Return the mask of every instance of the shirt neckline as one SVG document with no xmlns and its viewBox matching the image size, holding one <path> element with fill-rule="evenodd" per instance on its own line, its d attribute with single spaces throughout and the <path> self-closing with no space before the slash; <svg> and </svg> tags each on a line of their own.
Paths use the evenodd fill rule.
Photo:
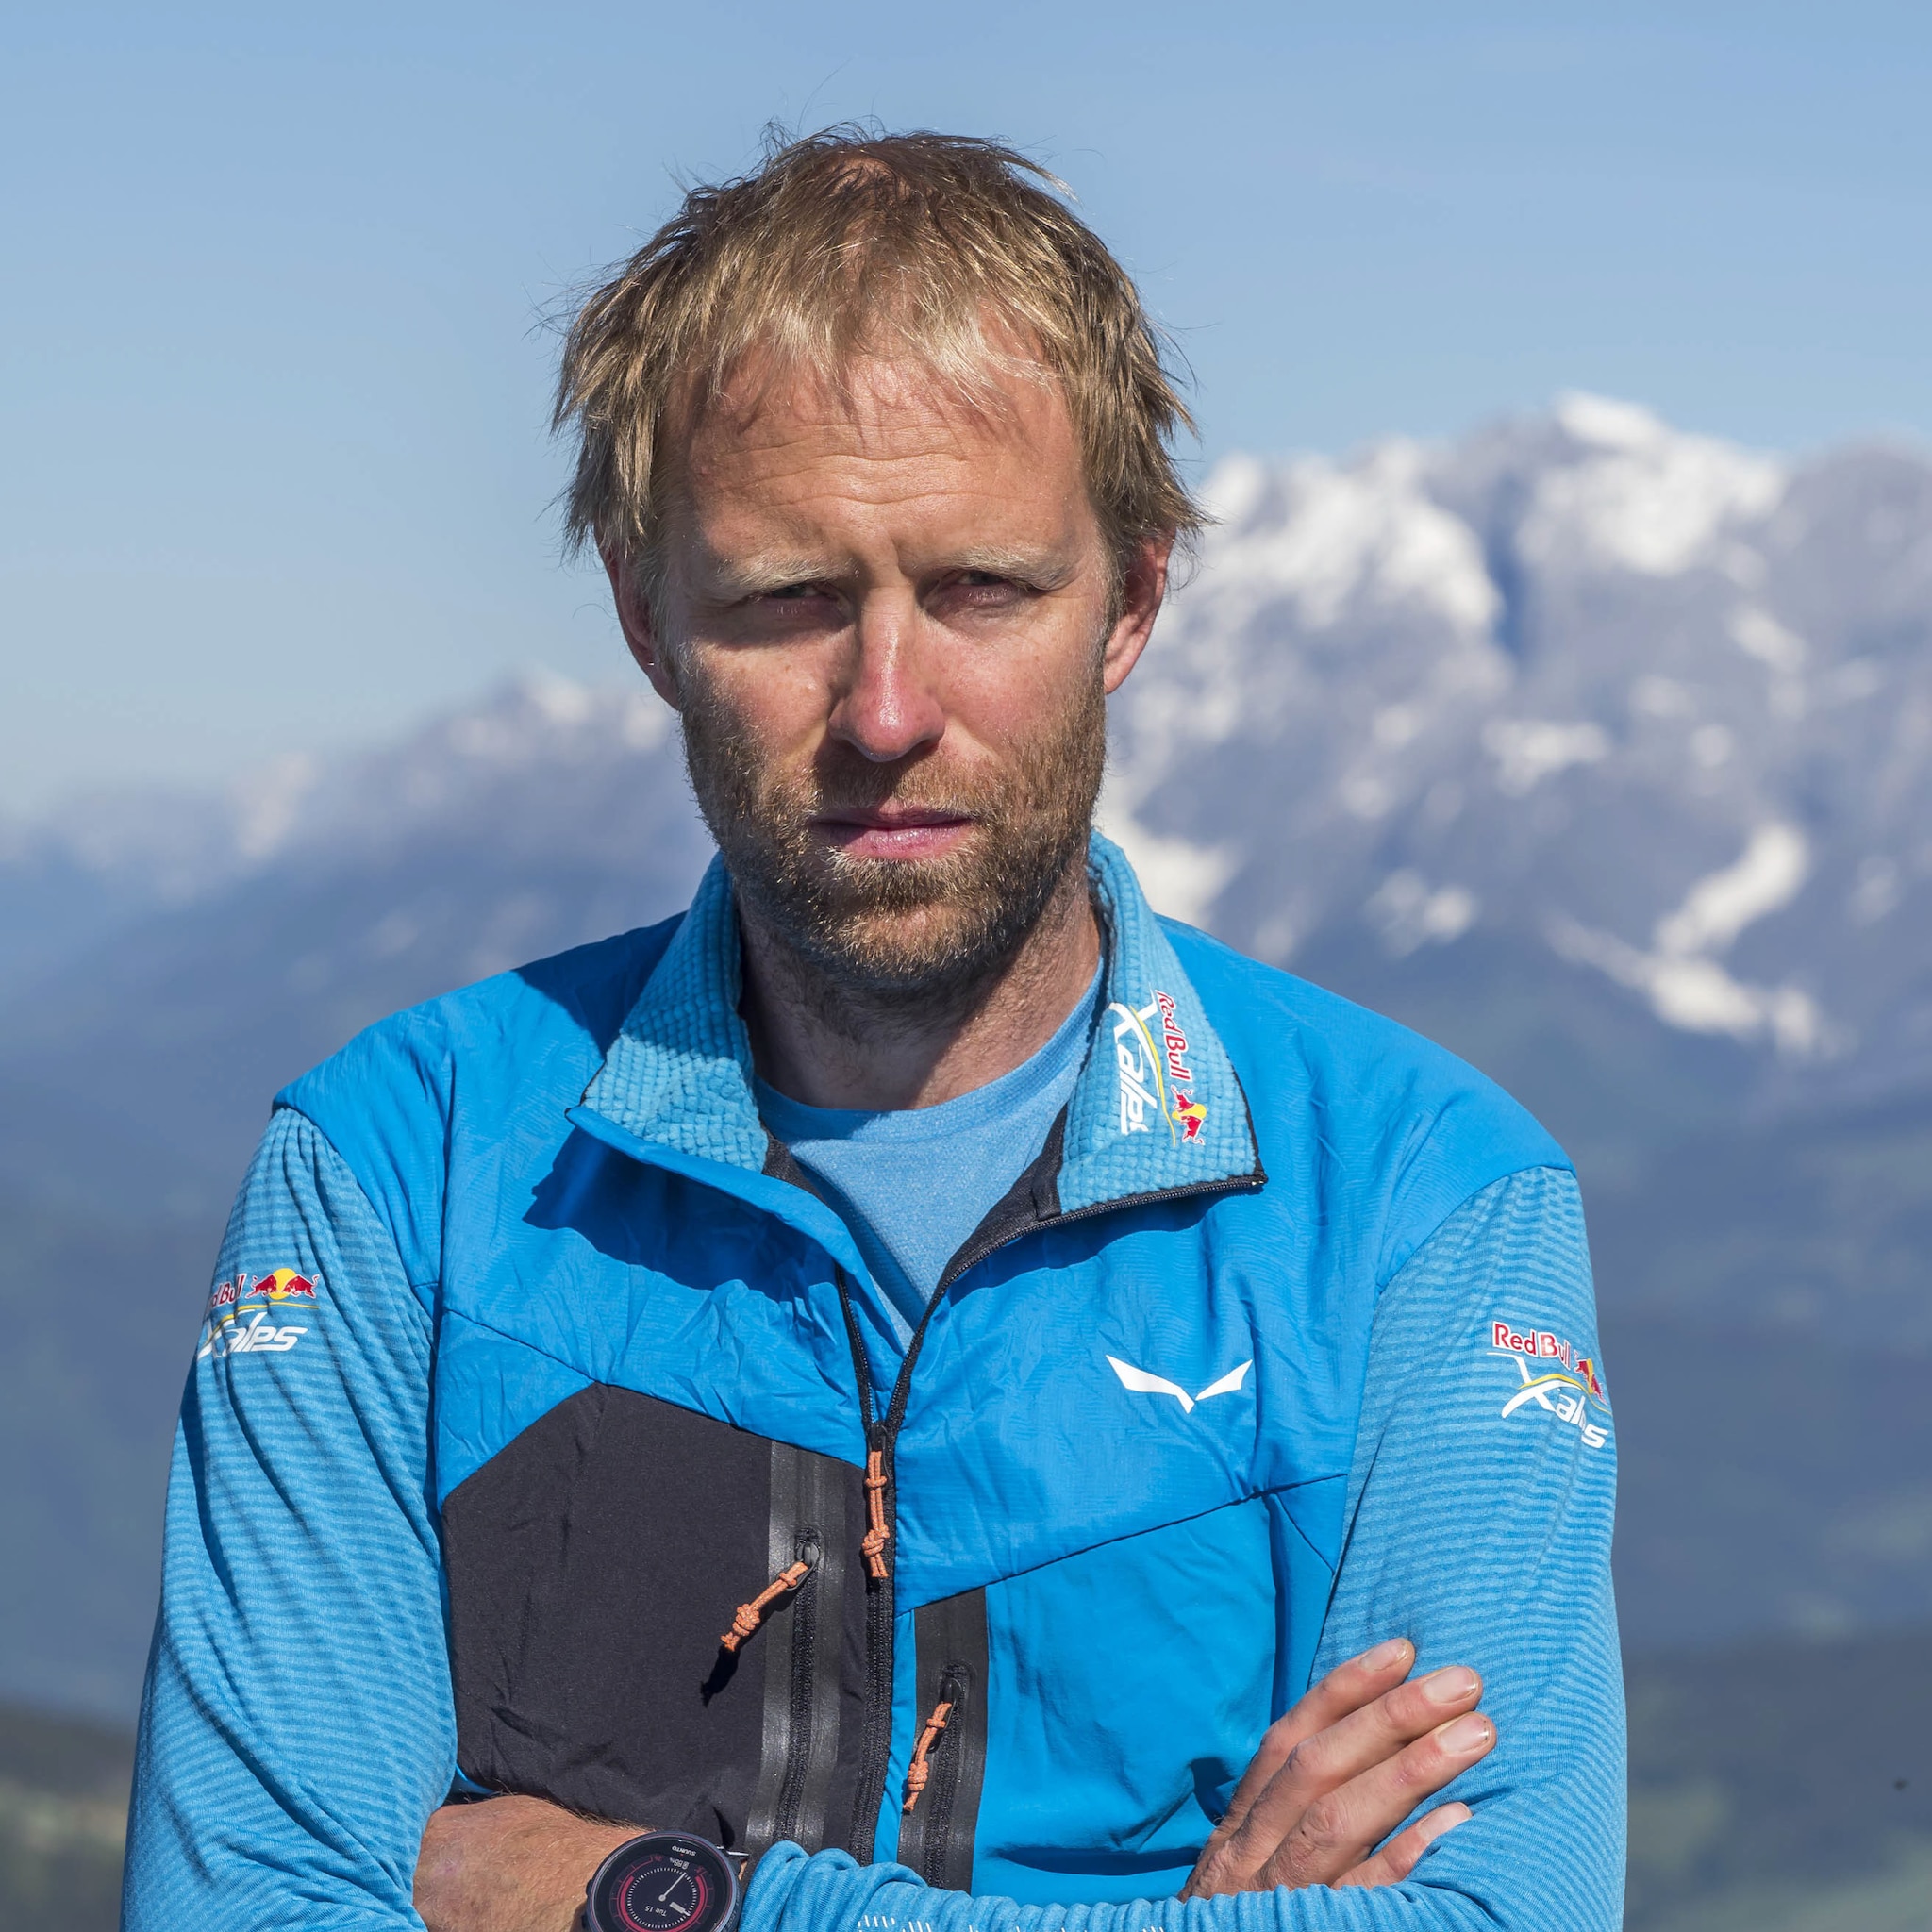
<svg viewBox="0 0 1932 1932">
<path fill-rule="evenodd" d="M 932 1107 L 878 1110 L 823 1108 L 796 1101 L 755 1075 L 754 1086 L 759 1112 L 775 1138 L 789 1144 L 810 1141 L 927 1141 L 967 1131 L 1024 1108 L 1079 1068 L 1084 1043 L 1097 1014 L 1106 970 L 1104 958 L 1086 990 L 1052 1037 L 1024 1062 L 994 1080 Z"/>
</svg>

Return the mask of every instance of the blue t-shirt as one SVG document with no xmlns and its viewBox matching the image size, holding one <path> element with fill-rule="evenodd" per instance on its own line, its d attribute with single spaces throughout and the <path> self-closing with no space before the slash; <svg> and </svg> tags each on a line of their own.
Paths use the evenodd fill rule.
<svg viewBox="0 0 1932 1932">
<path fill-rule="evenodd" d="M 873 1112 L 815 1108 L 793 1100 L 758 1079 L 758 1103 L 769 1130 L 810 1174 L 828 1204 L 848 1223 L 860 1252 L 909 1333 L 923 1315 L 948 1262 L 1038 1155 L 1054 1120 L 1074 1094 L 1100 1000 L 1102 975 L 1098 969 L 1087 991 L 1051 1039 L 1031 1058 L 995 1081 L 934 1107 Z"/>
</svg>

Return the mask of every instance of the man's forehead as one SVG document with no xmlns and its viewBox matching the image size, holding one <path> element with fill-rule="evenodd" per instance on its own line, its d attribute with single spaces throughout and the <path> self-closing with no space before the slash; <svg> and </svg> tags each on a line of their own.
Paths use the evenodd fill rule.
<svg viewBox="0 0 1932 1932">
<path fill-rule="evenodd" d="M 1058 382 L 1034 360 L 1004 358 L 969 372 L 948 374 L 910 356 L 858 358 L 834 374 L 753 362 L 742 367 L 691 424 L 684 442 L 687 476 L 703 481 L 809 462 L 843 463 L 928 461 L 979 466 L 1008 461 L 1079 461 L 1072 421 Z"/>
<path fill-rule="evenodd" d="M 766 375 L 726 393 L 694 425 L 670 501 L 671 520 L 715 559 L 734 556 L 751 546 L 782 557 L 793 537 L 808 547 L 828 523 L 887 512 L 941 530 L 966 568 L 1031 563 L 1078 539 L 1091 520 L 1077 443 L 1058 386 L 1029 373 L 993 371 L 988 394 L 974 396 L 914 363 L 858 364 L 844 382 Z"/>
</svg>

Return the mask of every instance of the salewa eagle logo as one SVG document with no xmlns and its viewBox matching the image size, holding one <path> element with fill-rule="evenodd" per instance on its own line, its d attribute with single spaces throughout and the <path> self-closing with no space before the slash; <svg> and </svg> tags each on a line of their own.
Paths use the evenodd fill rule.
<svg viewBox="0 0 1932 1932">
<path fill-rule="evenodd" d="M 1185 1412 L 1190 1412 L 1196 1404 L 1241 1390 L 1253 1364 L 1251 1358 L 1191 1396 L 1178 1384 L 1108 1355 L 1105 1357 L 1124 1388 L 1135 1392 L 1170 1395 L 1180 1403 Z"/>
</svg>

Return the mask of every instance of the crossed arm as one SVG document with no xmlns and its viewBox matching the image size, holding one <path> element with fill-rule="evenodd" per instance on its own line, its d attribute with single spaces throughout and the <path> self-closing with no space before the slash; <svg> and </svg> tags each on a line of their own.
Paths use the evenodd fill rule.
<svg viewBox="0 0 1932 1932">
<path fill-rule="evenodd" d="M 1370 1355 L 1342 1558 L 1325 1613 L 1317 1688 L 1269 1733 L 1181 1900 L 1065 1907 L 927 1890 L 901 1870 L 780 1845 L 763 1859 L 747 1895 L 742 1932 L 841 1932 L 916 1919 L 935 1932 L 1372 1932 L 1563 1924 L 1575 1932 L 1608 1932 L 1621 1919 L 1623 1722 L 1607 1567 L 1612 1453 L 1535 1404 L 1502 1419 L 1487 1317 L 1553 1327 L 1587 1346 L 1594 1329 L 1581 1223 L 1570 1177 L 1541 1170 L 1500 1182 L 1457 1211 L 1382 1291 Z M 339 1286 L 292 1353 L 210 1355 L 191 1379 L 171 1482 L 163 1602 L 143 1709 L 127 1863 L 125 1932 L 248 1932 L 294 1918 L 352 1932 L 409 1932 L 419 1894 L 435 1932 L 566 1924 L 601 1853 L 627 1833 L 512 1799 L 439 1812 L 456 1759 L 425 1407 L 433 1336 L 426 1309 L 352 1174 L 310 1123 L 278 1114 L 238 1203 L 222 1267 L 290 1265 Z M 1464 1740 L 1478 1687 L 1439 1673 L 1465 1662 L 1483 1672 L 1477 1749 Z M 1454 1800 L 1380 1841 L 1452 1777 Z M 1397 1635 L 1413 1646 L 1376 1662 L 1360 1655 Z M 566 1913 L 492 1921 L 478 1909 Z M 1428 1692 L 1461 1686 L 1437 1715 Z"/>
<path fill-rule="evenodd" d="M 1199 1897 L 1287 1886 L 1387 1886 L 1407 1877 L 1431 1843 L 1471 1815 L 1460 1802 L 1440 1806 L 1390 1838 L 1415 1807 L 1490 1752 L 1494 1727 L 1475 1710 L 1482 1686 L 1474 1671 L 1449 1665 L 1411 1680 L 1414 1647 L 1397 1638 L 1338 1666 L 1268 1730 L 1228 1808 L 1202 1853 L 1183 1896 Z M 506 1797 L 441 1807 L 429 1820 L 415 1874 L 414 1903 L 429 1932 L 567 1932 L 577 1924 L 587 1882 L 602 1859 L 638 1828 L 583 1819 L 536 1798 Z"/>
</svg>

